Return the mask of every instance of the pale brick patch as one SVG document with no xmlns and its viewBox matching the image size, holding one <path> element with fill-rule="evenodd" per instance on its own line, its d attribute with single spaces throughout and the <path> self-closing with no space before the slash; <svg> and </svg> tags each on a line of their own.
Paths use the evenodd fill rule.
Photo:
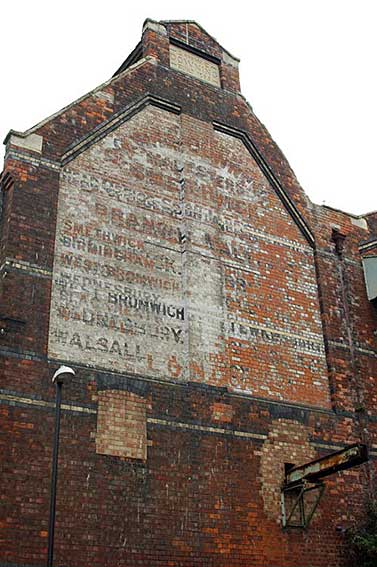
<svg viewBox="0 0 377 567">
<path fill-rule="evenodd" d="M 262 492 L 265 512 L 269 517 L 274 518 L 279 524 L 281 520 L 281 487 L 284 480 L 284 467 L 285 463 L 290 463 L 296 465 L 302 464 L 311 460 L 317 456 L 315 449 L 309 442 L 310 432 L 309 428 L 304 425 L 288 419 L 280 418 L 274 422 L 267 439 L 263 446 L 261 460 L 261 470 Z"/>
<path fill-rule="evenodd" d="M 107 390 L 99 392 L 98 397 L 97 431 L 96 440 L 96 452 L 100 454 L 146 460 L 147 455 L 146 430 L 146 400 L 130 392 L 115 390 Z"/>
</svg>

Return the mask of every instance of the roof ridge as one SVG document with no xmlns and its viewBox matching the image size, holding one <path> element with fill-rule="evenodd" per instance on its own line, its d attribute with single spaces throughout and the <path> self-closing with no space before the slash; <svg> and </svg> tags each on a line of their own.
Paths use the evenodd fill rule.
<svg viewBox="0 0 377 567">
<path fill-rule="evenodd" d="M 157 22 L 155 22 L 162 25 L 175 24 L 192 24 L 196 25 L 199 29 L 207 35 L 220 46 L 226 54 L 235 60 L 235 61 L 240 62 L 240 59 L 232 54 L 230 51 L 223 47 L 223 46 L 219 41 L 197 22 L 194 20 L 161 20 Z M 149 18 L 145 20 L 156 21 Z"/>
</svg>

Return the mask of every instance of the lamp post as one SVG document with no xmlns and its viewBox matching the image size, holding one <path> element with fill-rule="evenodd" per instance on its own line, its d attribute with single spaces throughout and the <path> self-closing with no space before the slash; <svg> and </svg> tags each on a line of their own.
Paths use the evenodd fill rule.
<svg viewBox="0 0 377 567">
<path fill-rule="evenodd" d="M 61 407 L 62 387 L 64 382 L 75 374 L 74 370 L 67 366 L 61 366 L 54 374 L 52 380 L 56 387 L 55 420 L 52 462 L 50 501 L 49 523 L 48 532 L 48 552 L 47 567 L 53 567 L 53 561 L 54 539 L 55 523 L 56 497 L 56 492 L 58 468 L 59 437 L 60 433 L 60 423 Z"/>
</svg>

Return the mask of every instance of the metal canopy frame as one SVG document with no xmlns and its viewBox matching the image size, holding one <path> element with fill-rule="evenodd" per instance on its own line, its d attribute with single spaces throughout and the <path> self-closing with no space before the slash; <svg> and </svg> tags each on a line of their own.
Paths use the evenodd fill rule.
<svg viewBox="0 0 377 567">
<path fill-rule="evenodd" d="M 342 470 L 348 469 L 361 464 L 368 460 L 368 451 L 366 445 L 360 443 L 356 443 L 345 448 L 301 465 L 295 466 L 289 466 L 286 471 L 285 478 L 281 491 L 281 498 L 282 520 L 283 528 L 307 528 L 310 523 L 323 495 L 325 488 L 322 478 L 326 477 Z M 315 493 L 314 500 L 309 504 L 306 502 L 308 493 Z"/>
<path fill-rule="evenodd" d="M 317 483 L 311 483 L 305 482 L 301 484 L 293 486 L 284 487 L 281 494 L 282 520 L 283 528 L 302 528 L 306 529 L 309 525 L 323 495 L 325 488 L 325 484 L 321 482 Z M 305 503 L 305 496 L 309 493 L 314 491 L 318 491 L 317 492 L 314 502 L 309 507 Z M 288 508 L 286 500 L 289 493 L 296 493 L 291 507 L 289 511 L 286 509 Z M 295 513 L 298 509 L 299 519 L 297 523 L 295 523 Z"/>
</svg>

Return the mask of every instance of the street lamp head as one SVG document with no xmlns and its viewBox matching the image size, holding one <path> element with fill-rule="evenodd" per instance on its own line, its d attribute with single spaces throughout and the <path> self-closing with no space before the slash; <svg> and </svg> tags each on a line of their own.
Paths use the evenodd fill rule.
<svg viewBox="0 0 377 567">
<path fill-rule="evenodd" d="M 62 384 L 63 383 L 70 377 L 74 376 L 75 374 L 74 370 L 67 366 L 63 365 L 59 367 L 59 368 L 54 374 L 52 380 L 53 384 L 58 383 Z"/>
</svg>

